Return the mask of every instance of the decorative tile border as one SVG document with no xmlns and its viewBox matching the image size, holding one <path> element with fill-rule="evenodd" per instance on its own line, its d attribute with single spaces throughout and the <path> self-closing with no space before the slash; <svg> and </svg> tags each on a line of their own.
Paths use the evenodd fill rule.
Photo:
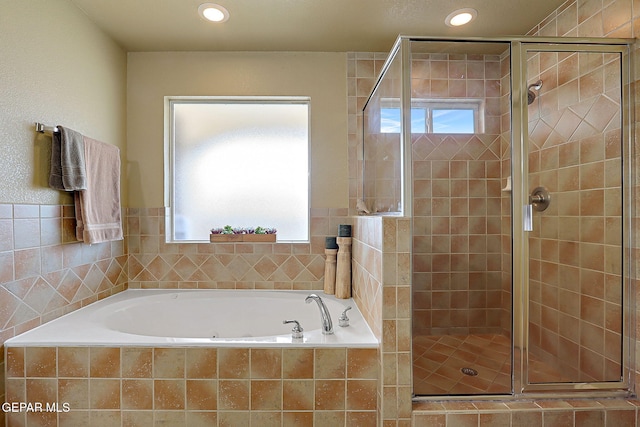
<svg viewBox="0 0 640 427">
<path fill-rule="evenodd" d="M 351 224 L 351 219 L 347 214 L 347 209 L 311 209 L 311 243 L 248 243 L 244 242 L 210 243 L 166 243 L 164 208 L 148 208 L 144 209 L 128 209 L 127 214 L 129 249 L 129 288 L 175 288 L 224 289 L 323 289 L 325 237 L 337 235 L 339 224 Z"/>
</svg>

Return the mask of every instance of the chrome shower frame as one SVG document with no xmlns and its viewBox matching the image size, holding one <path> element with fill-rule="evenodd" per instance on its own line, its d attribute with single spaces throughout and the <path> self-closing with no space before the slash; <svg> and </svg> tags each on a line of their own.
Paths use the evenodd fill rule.
<svg viewBox="0 0 640 427">
<path fill-rule="evenodd" d="M 512 355 L 512 393 L 501 395 L 446 396 L 418 397 L 419 400 L 440 400 L 444 397 L 451 400 L 480 399 L 500 399 L 588 397 L 607 397 L 628 396 L 634 387 L 635 355 L 635 307 L 633 285 L 636 275 L 631 254 L 634 240 L 633 231 L 633 188 L 634 176 L 632 168 L 633 126 L 633 109 L 631 85 L 632 67 L 630 46 L 634 40 L 607 38 L 530 37 L 508 38 L 460 38 L 400 36 L 396 41 L 371 92 L 372 96 L 380 84 L 390 64 L 400 56 L 402 85 L 400 105 L 401 111 L 401 162 L 404 169 L 401 174 L 402 202 L 401 216 L 412 217 L 412 149 L 410 132 L 411 118 L 408 113 L 411 109 L 411 42 L 501 42 L 510 45 L 511 71 L 511 166 L 513 189 L 512 194 L 512 331 L 513 340 Z M 529 296 L 529 257 L 526 232 L 523 227 L 515 224 L 524 224 L 525 207 L 529 202 L 529 192 L 527 186 L 528 162 L 526 145 L 528 141 L 528 92 L 532 89 L 539 90 L 541 81 L 527 86 L 525 60 L 527 50 L 570 51 L 619 53 L 621 60 L 622 107 L 623 181 L 624 219 L 623 254 L 623 317 L 622 382 L 528 384 L 526 376 L 529 308 L 527 303 Z M 513 313 L 517 310 L 521 313 L 516 317 Z M 363 107 L 364 112 L 369 101 Z"/>
</svg>

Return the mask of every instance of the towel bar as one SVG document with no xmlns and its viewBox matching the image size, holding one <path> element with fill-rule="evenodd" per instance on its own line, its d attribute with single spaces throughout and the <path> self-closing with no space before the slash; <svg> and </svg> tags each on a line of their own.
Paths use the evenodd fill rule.
<svg viewBox="0 0 640 427">
<path fill-rule="evenodd" d="M 37 122 L 35 122 L 35 131 L 39 133 L 47 133 L 52 134 L 50 133 L 58 132 L 58 128 L 54 126 L 45 126 L 44 124 Z"/>
</svg>

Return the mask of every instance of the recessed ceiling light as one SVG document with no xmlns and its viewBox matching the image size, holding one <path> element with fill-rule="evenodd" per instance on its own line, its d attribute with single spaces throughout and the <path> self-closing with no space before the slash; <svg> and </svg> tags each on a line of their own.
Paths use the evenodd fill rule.
<svg viewBox="0 0 640 427">
<path fill-rule="evenodd" d="M 211 3 L 203 3 L 198 8 L 198 12 L 202 18 L 209 21 L 218 23 L 227 21 L 229 18 L 229 12 L 223 7 L 219 5 Z"/>
<path fill-rule="evenodd" d="M 468 23 L 475 19 L 477 15 L 477 10 L 470 8 L 463 8 L 455 11 L 448 15 L 445 21 L 446 25 L 454 27 L 463 25 Z"/>
</svg>

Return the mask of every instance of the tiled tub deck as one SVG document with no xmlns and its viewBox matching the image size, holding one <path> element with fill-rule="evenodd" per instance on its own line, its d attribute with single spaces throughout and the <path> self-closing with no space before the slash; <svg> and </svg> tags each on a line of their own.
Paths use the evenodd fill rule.
<svg viewBox="0 0 640 427">
<path fill-rule="evenodd" d="M 8 412 L 7 426 L 145 426 L 154 425 L 223 426 L 251 425 L 268 426 L 375 426 L 377 417 L 378 357 L 376 348 L 300 348 L 120 347 L 6 347 L 6 402 L 57 402 L 61 412 Z M 68 404 L 70 411 L 64 412 L 64 403 Z"/>
</svg>

